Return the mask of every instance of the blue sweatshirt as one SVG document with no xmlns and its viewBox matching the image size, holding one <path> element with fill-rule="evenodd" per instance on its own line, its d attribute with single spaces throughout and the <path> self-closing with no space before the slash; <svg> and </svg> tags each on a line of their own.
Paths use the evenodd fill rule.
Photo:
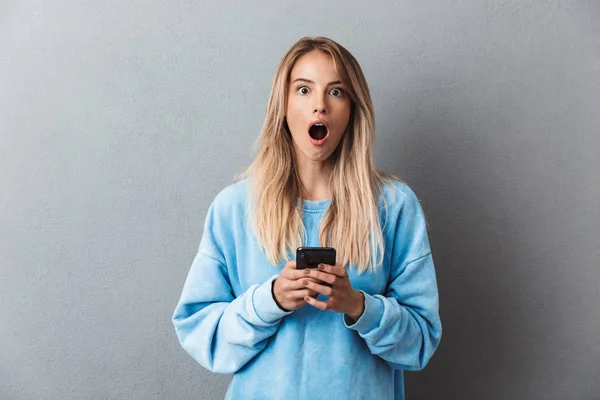
<svg viewBox="0 0 600 400">
<path fill-rule="evenodd" d="M 379 270 L 358 275 L 356 269 L 346 266 L 352 287 L 364 294 L 364 314 L 356 321 L 331 310 L 322 311 L 308 304 L 294 311 L 286 312 L 279 308 L 272 297 L 271 284 L 285 264 L 272 265 L 258 245 L 254 232 L 250 227 L 248 180 L 243 180 L 227 187 L 218 194 L 208 210 L 202 238 L 173 315 L 175 330 L 182 347 L 203 367 L 213 372 L 234 374 L 225 398 L 235 400 L 267 399 L 272 400 L 367 399 L 371 400 L 404 399 L 403 370 L 422 370 L 440 343 L 442 329 L 438 309 L 438 289 L 423 211 L 415 194 L 405 183 L 397 182 L 384 186 L 387 212 L 380 196 L 379 211 L 385 242 L 384 264 Z M 332 200 L 303 201 L 302 217 L 306 231 L 304 246 L 319 246 L 318 237 L 319 224 Z M 325 296 L 319 294 L 318 300 L 327 300 Z"/>
</svg>

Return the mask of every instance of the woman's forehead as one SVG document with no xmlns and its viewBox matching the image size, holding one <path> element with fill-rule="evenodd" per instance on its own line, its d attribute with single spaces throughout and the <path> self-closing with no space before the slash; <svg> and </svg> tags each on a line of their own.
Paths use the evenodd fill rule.
<svg viewBox="0 0 600 400">
<path fill-rule="evenodd" d="M 297 79 L 304 79 L 319 84 L 326 85 L 331 82 L 340 80 L 334 65 L 333 58 L 328 54 L 321 51 L 312 51 L 303 55 L 297 59 L 292 69 L 290 77 L 292 82 Z"/>
</svg>

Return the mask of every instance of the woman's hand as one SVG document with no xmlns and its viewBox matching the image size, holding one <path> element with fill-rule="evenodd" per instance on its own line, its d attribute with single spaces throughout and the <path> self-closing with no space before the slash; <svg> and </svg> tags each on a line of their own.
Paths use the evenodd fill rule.
<svg viewBox="0 0 600 400">
<path fill-rule="evenodd" d="M 296 261 L 293 260 L 288 262 L 274 282 L 273 287 L 273 291 L 274 299 L 279 307 L 291 311 L 306 305 L 305 299 L 315 297 L 319 294 L 315 291 L 311 290 L 302 284 L 299 280 L 301 278 L 306 278 L 313 284 L 316 280 L 307 276 L 302 269 L 296 269 Z"/>
<path fill-rule="evenodd" d="M 304 300 L 309 304 L 322 310 L 328 309 L 348 315 L 354 320 L 358 320 L 364 311 L 364 297 L 362 293 L 352 288 L 346 269 L 341 265 L 334 266 L 321 264 L 317 270 L 311 268 L 304 270 L 304 277 L 313 279 L 301 279 L 300 282 L 305 287 L 329 297 L 326 302 L 320 301 L 315 298 L 307 296 Z M 322 282 L 314 282 L 315 279 Z"/>
</svg>

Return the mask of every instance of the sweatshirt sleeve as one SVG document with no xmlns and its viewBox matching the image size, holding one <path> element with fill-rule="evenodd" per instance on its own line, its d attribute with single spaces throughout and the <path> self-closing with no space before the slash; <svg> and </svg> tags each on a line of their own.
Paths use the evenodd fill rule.
<svg viewBox="0 0 600 400">
<path fill-rule="evenodd" d="M 265 348 L 270 337 L 276 332 L 283 317 L 291 312 L 282 311 L 274 301 L 270 287 L 277 275 L 273 276 L 264 283 L 251 286 L 235 299 L 230 282 L 223 246 L 226 239 L 235 240 L 226 233 L 231 211 L 218 206 L 213 202 L 206 218 L 204 231 L 198 251 L 194 259 L 185 282 L 180 299 L 175 309 L 172 319 L 178 339 L 185 351 L 206 369 L 218 373 L 234 373 Z M 234 243 L 229 243 L 230 248 L 234 248 Z"/>
<path fill-rule="evenodd" d="M 439 298 L 433 260 L 428 239 L 426 223 L 422 208 L 413 192 L 409 190 L 396 224 L 391 257 L 391 268 L 390 281 L 385 295 L 363 293 L 365 307 L 362 316 L 355 322 L 345 315 L 344 322 L 348 328 L 355 330 L 366 342 L 372 354 L 377 355 L 390 364 L 393 368 L 408 370 L 420 370 L 424 368 L 438 346 L 441 338 L 442 330 L 439 314 Z"/>
</svg>

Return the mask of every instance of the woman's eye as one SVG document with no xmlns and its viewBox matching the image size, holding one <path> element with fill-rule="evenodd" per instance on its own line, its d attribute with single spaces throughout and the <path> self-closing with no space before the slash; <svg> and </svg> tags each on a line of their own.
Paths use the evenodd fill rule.
<svg viewBox="0 0 600 400">
<path fill-rule="evenodd" d="M 308 92 L 308 87 L 304 86 L 302 86 L 298 88 L 297 91 L 298 92 L 302 94 L 307 94 Z"/>
<path fill-rule="evenodd" d="M 343 91 L 342 90 L 338 88 L 335 88 L 330 91 L 330 93 L 335 97 L 341 97 L 343 95 Z"/>
</svg>

